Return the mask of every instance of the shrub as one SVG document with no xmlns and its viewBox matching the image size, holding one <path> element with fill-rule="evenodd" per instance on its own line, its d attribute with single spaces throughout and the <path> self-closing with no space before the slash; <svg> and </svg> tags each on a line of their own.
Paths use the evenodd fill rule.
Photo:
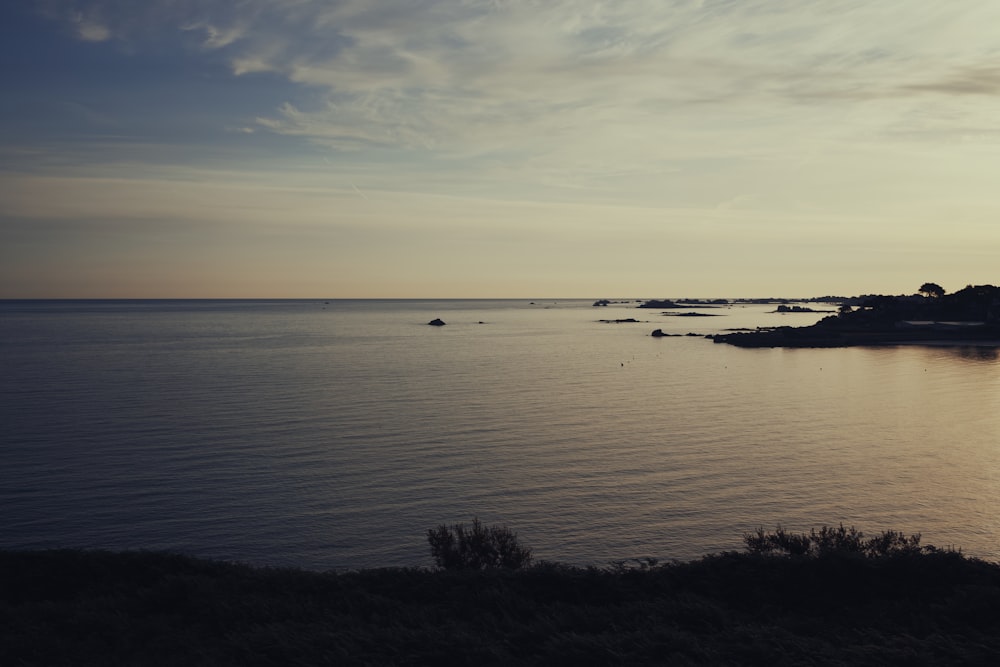
<svg viewBox="0 0 1000 667">
<path fill-rule="evenodd" d="M 842 523 L 836 528 L 824 526 L 818 531 L 813 528 L 809 534 L 788 533 L 779 524 L 773 532 L 765 532 L 761 526 L 753 532 L 744 534 L 743 539 L 747 551 L 753 554 L 766 555 L 810 556 L 815 557 L 833 554 L 854 553 L 873 558 L 901 555 L 912 555 L 936 551 L 934 547 L 920 545 L 921 534 L 907 535 L 892 530 L 884 531 L 878 536 L 867 538 L 852 526 L 846 529 Z"/>
<path fill-rule="evenodd" d="M 505 526 L 484 526 L 475 517 L 470 528 L 461 523 L 450 526 L 441 525 L 434 529 L 429 529 L 427 534 L 432 556 L 439 567 L 450 570 L 519 569 L 529 566 L 532 558 L 530 549 L 522 546 L 518 542 L 517 535 Z"/>
<path fill-rule="evenodd" d="M 803 534 L 788 533 L 779 524 L 774 533 L 766 533 L 761 526 L 753 533 L 744 534 L 744 542 L 748 551 L 757 554 L 772 554 L 777 552 L 789 555 L 804 555 L 809 553 L 811 545 L 810 536 Z"/>
<path fill-rule="evenodd" d="M 659 568 L 659 559 L 652 557 L 638 557 L 640 558 L 618 559 L 609 561 L 609 570 L 614 573 L 619 574 L 634 572 L 648 572 Z"/>
<path fill-rule="evenodd" d="M 921 536 L 919 533 L 908 536 L 893 530 L 884 531 L 880 536 L 870 538 L 866 544 L 866 554 L 873 557 L 903 554 L 914 554 L 937 551 L 934 546 L 920 547 Z"/>
<path fill-rule="evenodd" d="M 867 544 L 863 533 L 852 527 L 846 529 L 842 523 L 836 529 L 824 525 L 817 534 L 814 528 L 810 534 L 809 539 L 812 543 L 814 551 L 819 555 L 837 552 L 842 553 L 867 553 Z"/>
</svg>

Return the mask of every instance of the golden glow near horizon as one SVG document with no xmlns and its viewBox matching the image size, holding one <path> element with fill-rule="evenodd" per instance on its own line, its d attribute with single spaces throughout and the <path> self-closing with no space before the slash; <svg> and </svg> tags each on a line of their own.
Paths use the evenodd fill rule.
<svg viewBox="0 0 1000 667">
<path fill-rule="evenodd" d="M 802 3 L 778 0 L 642 2 L 380 2 L 373 0 L 232 3 L 208 0 L 194 7 L 156 0 L 128 7 L 102 0 L 54 0 L 1 10 L 5 130 L 0 136 L 0 297 L 517 297 L 739 296 L 904 293 L 931 279 L 951 291 L 970 283 L 999 283 L 1000 231 L 996 176 L 1000 171 L 1000 70 L 997 66 L 1000 4 L 968 0 L 937 4 L 911 1 Z"/>
</svg>

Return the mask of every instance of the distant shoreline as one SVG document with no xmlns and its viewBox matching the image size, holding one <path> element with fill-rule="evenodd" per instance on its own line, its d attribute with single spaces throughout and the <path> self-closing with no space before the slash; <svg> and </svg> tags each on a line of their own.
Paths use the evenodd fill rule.
<svg viewBox="0 0 1000 667">
<path fill-rule="evenodd" d="M 976 347 L 1000 347 L 1000 333 L 992 331 L 983 336 L 971 336 L 928 337 L 924 334 L 909 337 L 899 332 L 848 332 L 831 335 L 822 332 L 810 331 L 811 327 L 792 328 L 784 327 L 779 329 L 709 335 L 715 343 L 724 343 L 745 348 L 776 347 L 799 348 L 824 348 L 874 346 Z"/>
<path fill-rule="evenodd" d="M 989 285 L 967 287 L 953 294 L 921 295 L 898 297 L 879 296 L 866 299 L 856 306 L 844 304 L 836 315 L 829 316 L 808 327 L 779 327 L 747 332 L 724 333 L 711 336 L 715 343 L 726 343 L 741 347 L 827 347 L 912 345 L 947 347 L 967 346 L 1000 347 L 1000 288 Z"/>
</svg>

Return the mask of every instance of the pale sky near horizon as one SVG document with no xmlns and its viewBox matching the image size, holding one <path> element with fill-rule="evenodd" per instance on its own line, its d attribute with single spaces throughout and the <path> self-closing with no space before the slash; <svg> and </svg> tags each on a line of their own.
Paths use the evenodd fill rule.
<svg viewBox="0 0 1000 667">
<path fill-rule="evenodd" d="M 28 0 L 0 7 L 0 298 L 229 297 L 561 297 L 800 296 L 913 293 L 926 280 L 951 290 L 1000 281 L 1000 2 L 976 0 L 723 0 L 587 1 L 365 0 Z"/>
</svg>

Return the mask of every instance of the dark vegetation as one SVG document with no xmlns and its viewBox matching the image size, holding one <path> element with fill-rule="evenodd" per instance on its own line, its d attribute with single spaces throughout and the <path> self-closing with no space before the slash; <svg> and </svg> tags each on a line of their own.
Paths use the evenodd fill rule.
<svg viewBox="0 0 1000 667">
<path fill-rule="evenodd" d="M 924 283 L 920 288 L 920 294 L 911 296 L 869 296 L 853 306 L 844 300 L 838 314 L 826 317 L 809 327 L 781 327 L 751 332 L 728 333 L 712 336 L 716 342 L 748 347 L 833 347 L 853 345 L 880 345 L 914 343 L 997 344 L 1000 340 L 1000 289 L 991 285 L 970 286 L 949 295 L 936 283 Z"/>
<path fill-rule="evenodd" d="M 427 535 L 443 566 L 438 569 L 380 569 L 341 573 L 262 568 L 156 553 L 82 551 L 0 552 L 0 662 L 5 665 L 926 665 L 993 665 L 1000 654 L 1000 566 L 920 544 L 919 537 L 889 532 L 870 538 L 851 528 L 826 528 L 806 534 L 760 530 L 745 536 L 746 550 L 708 556 L 688 563 L 618 562 L 606 567 L 578 568 L 543 562 L 528 566 L 530 554 L 510 531 L 480 528 L 466 552 L 494 553 L 500 543 L 524 549 L 520 567 L 508 567 L 495 557 L 452 560 L 458 528 L 442 526 Z"/>
<path fill-rule="evenodd" d="M 461 523 L 449 526 L 443 524 L 434 529 L 429 530 L 427 535 L 432 557 L 438 567 L 451 570 L 520 569 L 529 566 L 532 560 L 531 550 L 518 542 L 517 534 L 505 526 L 483 526 L 478 518 L 474 518 L 471 526 L 467 527 Z"/>
<path fill-rule="evenodd" d="M 704 300 L 702 299 L 679 299 L 675 300 L 665 299 L 653 299 L 641 303 L 637 308 L 658 309 L 665 309 L 688 308 L 696 307 L 701 308 L 719 308 L 728 306 L 731 302 L 727 299 Z"/>
</svg>

